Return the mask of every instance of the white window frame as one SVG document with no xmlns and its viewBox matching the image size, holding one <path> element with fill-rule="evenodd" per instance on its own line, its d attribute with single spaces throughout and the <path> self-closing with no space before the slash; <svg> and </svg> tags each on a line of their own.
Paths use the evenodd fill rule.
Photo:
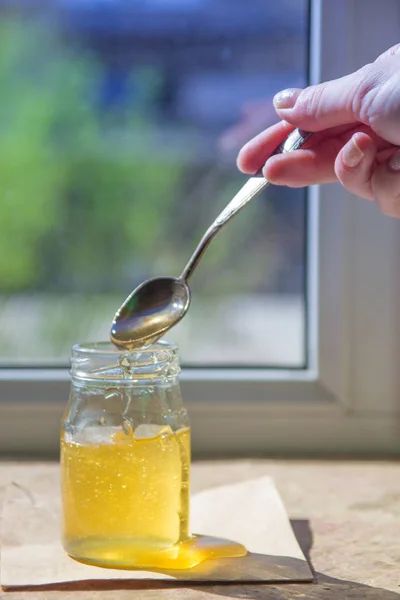
<svg viewBox="0 0 400 600">
<path fill-rule="evenodd" d="M 310 189 L 309 238 L 309 366 L 309 370 L 187 369 L 182 373 L 182 391 L 191 416 L 194 453 L 198 455 L 298 454 L 398 454 L 400 450 L 400 430 L 396 416 L 400 407 L 400 387 L 398 362 L 400 337 L 400 222 L 381 215 L 375 205 L 354 197 L 335 184 Z M 400 6 L 397 0 L 385 0 L 384 7 L 375 0 L 313 0 L 311 32 L 311 82 L 334 78 L 355 70 L 400 40 Z M 59 424 L 69 393 L 68 370 L 4 369 L 0 371 L 0 454 L 55 454 L 58 448 Z"/>
</svg>

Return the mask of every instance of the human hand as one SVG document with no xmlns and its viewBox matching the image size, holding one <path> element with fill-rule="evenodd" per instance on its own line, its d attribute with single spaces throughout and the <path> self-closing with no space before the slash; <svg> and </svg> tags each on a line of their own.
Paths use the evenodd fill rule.
<svg viewBox="0 0 400 600">
<path fill-rule="evenodd" d="M 285 90 L 274 97 L 274 105 L 281 122 L 265 130 L 243 147 L 238 156 L 238 166 L 245 173 L 254 174 L 264 162 L 263 174 L 271 183 L 296 187 L 339 180 L 351 193 L 376 202 L 384 214 L 400 217 L 400 43 L 378 57 L 376 61 L 345 77 L 300 90 Z M 290 153 L 270 156 L 273 151 L 295 127 L 315 133 L 303 149 Z"/>
</svg>

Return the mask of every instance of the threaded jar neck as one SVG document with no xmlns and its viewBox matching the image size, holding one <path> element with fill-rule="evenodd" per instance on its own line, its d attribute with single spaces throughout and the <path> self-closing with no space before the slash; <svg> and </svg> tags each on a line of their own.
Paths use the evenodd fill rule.
<svg viewBox="0 0 400 600">
<path fill-rule="evenodd" d="M 164 341 L 160 341 L 150 347 L 142 350 L 137 350 L 130 352 L 123 352 L 110 342 L 97 342 L 75 345 L 72 349 L 70 361 L 70 372 L 72 381 L 114 383 L 120 385 L 129 385 L 146 380 L 150 382 L 166 382 L 177 377 L 180 372 L 180 365 L 178 348 L 175 344 Z"/>
</svg>

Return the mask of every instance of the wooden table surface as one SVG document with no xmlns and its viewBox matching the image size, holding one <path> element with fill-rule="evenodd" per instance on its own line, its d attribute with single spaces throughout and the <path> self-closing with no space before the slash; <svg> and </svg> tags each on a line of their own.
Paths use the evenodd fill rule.
<svg viewBox="0 0 400 600">
<path fill-rule="evenodd" d="M 31 591 L 0 592 L 1 599 L 20 600 L 220 600 L 224 599 L 263 600 L 317 599 L 322 600 L 400 600 L 400 462 L 277 461 L 260 459 L 256 460 L 204 461 L 194 463 L 192 471 L 192 491 L 197 491 L 226 483 L 231 483 L 265 475 L 273 477 L 284 501 L 294 530 L 305 553 L 310 559 L 315 575 L 315 584 L 249 585 L 206 585 L 175 588 L 168 583 L 145 583 L 139 590 L 135 582 L 135 589 Z M 55 463 L 0 462 L 0 502 L 5 489 L 14 478 L 30 480 L 36 473 L 42 477 L 59 468 Z"/>
</svg>

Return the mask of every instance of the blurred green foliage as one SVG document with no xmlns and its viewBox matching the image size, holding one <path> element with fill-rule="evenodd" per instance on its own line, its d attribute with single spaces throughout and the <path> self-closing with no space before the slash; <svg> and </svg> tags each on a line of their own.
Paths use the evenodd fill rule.
<svg viewBox="0 0 400 600">
<path fill-rule="evenodd" d="M 50 29 L 31 22 L 6 19 L 0 24 L 0 291 L 5 292 L 45 291 L 97 293 L 129 288 L 148 275 L 165 273 L 178 274 L 201 234 L 242 180 L 227 174 L 214 183 L 218 186 L 201 205 L 185 207 L 190 158 L 197 153 L 194 147 L 187 148 L 176 158 L 173 147 L 159 147 L 157 123 L 148 110 L 152 99 L 158 92 L 159 75 L 156 68 L 136 71 L 132 76 L 126 106 L 102 111 L 97 103 L 96 94 L 101 86 L 102 68 L 97 58 L 86 51 L 63 43 Z M 219 236 L 198 275 L 197 286 L 220 291 L 239 290 L 265 281 L 268 270 L 276 260 L 276 251 L 267 258 L 268 242 L 248 238 L 249 246 L 245 252 L 246 239 L 254 224 L 255 211 L 246 212 Z M 243 275 L 239 284 L 238 271 Z"/>
<path fill-rule="evenodd" d="M 182 164 L 153 162 L 145 147 L 151 127 L 136 109 L 129 114 L 110 114 L 103 118 L 95 103 L 94 92 L 100 84 L 100 70 L 94 57 L 66 49 L 47 29 L 14 21 L 7 20 L 0 25 L 0 84 L 1 94 L 0 117 L 0 288 L 4 291 L 35 289 L 73 290 L 77 284 L 90 289 L 101 286 L 103 278 L 118 280 L 118 271 L 127 265 L 123 255 L 129 248 L 130 256 L 146 256 L 163 227 L 162 205 L 170 202 L 175 193 L 182 170 Z M 124 128 L 125 137 L 129 139 L 129 133 L 139 140 L 141 151 L 135 158 L 109 138 L 110 121 L 113 127 Z"/>
</svg>

